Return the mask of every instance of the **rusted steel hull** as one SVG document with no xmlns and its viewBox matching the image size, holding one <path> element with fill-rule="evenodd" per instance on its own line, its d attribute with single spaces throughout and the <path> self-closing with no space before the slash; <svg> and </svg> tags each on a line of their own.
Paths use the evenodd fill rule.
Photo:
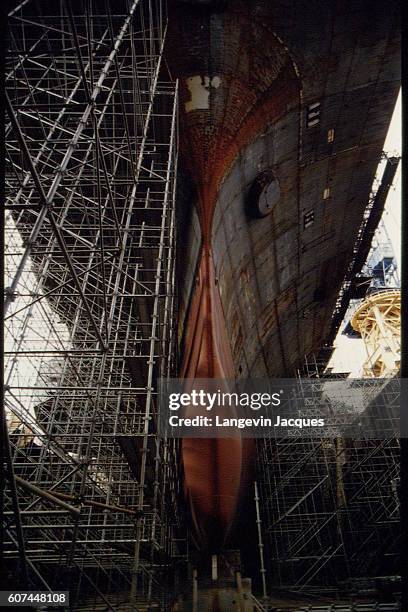
<svg viewBox="0 0 408 612">
<path fill-rule="evenodd" d="M 285 113 L 289 105 L 296 106 L 299 102 L 297 77 L 290 59 L 282 45 L 269 30 L 253 25 L 244 3 L 235 3 L 231 10 L 219 15 L 213 29 L 211 13 L 180 12 L 180 6 L 174 6 L 177 15 L 174 19 L 172 62 L 180 79 L 181 95 L 181 151 L 194 179 L 202 240 L 195 285 L 191 298 L 186 326 L 183 362 L 181 376 L 187 379 L 206 378 L 234 379 L 236 375 L 225 319 L 215 272 L 212 251 L 212 222 L 221 182 L 239 153 L 266 125 Z M 216 549 L 222 547 L 233 524 L 251 460 L 252 446 L 250 441 L 236 437 L 228 439 L 185 439 L 182 443 L 182 457 L 185 477 L 184 486 L 198 547 Z M 208 37 L 217 36 L 217 43 L 209 49 Z"/>
<path fill-rule="evenodd" d="M 371 2 L 370 11 L 357 9 L 352 15 L 333 0 L 323 3 L 248 0 L 206 1 L 174 0 L 170 4 L 169 43 L 166 51 L 171 73 L 180 82 L 180 139 L 181 169 L 194 188 L 186 207 L 197 216 L 200 236 L 195 235 L 194 250 L 187 251 L 184 265 L 191 288 L 183 296 L 182 376 L 188 379 L 218 377 L 292 375 L 305 354 L 318 350 L 325 342 L 340 286 L 349 265 L 398 90 L 398 19 L 395 1 L 388 8 L 379 0 Z M 182 446 L 185 487 L 198 547 L 215 548 L 226 540 L 233 524 L 250 461 L 250 445 L 241 439 L 225 440 L 184 440 Z M 246 197 L 255 180 L 263 173 L 277 178 L 273 213 L 265 219 L 246 217 Z"/>
<path fill-rule="evenodd" d="M 194 530 L 195 541 L 199 548 L 210 548 L 214 550 L 221 548 L 225 541 L 233 522 L 243 484 L 244 473 L 249 461 L 249 445 L 238 436 L 219 439 L 182 439 L 182 455 L 185 478 L 184 486 Z M 226 332 L 224 315 L 216 282 L 210 248 L 205 248 L 202 253 L 195 291 L 192 300 L 188 324 L 188 331 L 182 377 L 186 379 L 186 391 L 195 379 L 233 379 L 234 371 L 229 342 Z"/>
</svg>

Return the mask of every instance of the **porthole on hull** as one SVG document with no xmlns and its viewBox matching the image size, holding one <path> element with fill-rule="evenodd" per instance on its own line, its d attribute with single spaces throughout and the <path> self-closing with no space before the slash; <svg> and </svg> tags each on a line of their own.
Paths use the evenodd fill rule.
<svg viewBox="0 0 408 612">
<path fill-rule="evenodd" d="M 280 198 L 280 188 L 279 181 L 271 170 L 266 170 L 257 176 L 250 187 L 246 203 L 246 208 L 248 216 L 255 218 L 262 218 L 268 216 L 272 211 L 274 209 Z"/>
</svg>

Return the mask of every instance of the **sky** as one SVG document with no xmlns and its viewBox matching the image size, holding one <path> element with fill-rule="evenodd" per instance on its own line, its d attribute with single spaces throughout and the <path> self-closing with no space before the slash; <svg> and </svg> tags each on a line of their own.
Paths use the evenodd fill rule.
<svg viewBox="0 0 408 612">
<path fill-rule="evenodd" d="M 329 364 L 335 372 L 350 372 L 351 377 L 358 377 L 361 373 L 361 369 L 367 353 L 363 341 L 359 339 L 350 339 L 340 333 L 351 316 L 349 311 L 346 320 L 340 328 L 335 344 L 336 349 Z M 401 254 L 401 163 L 400 163 L 392 186 L 388 195 L 383 216 L 384 224 L 392 245 L 397 263 L 398 268 L 400 272 Z M 401 129 L 401 92 L 398 97 L 388 132 L 383 149 L 389 155 L 401 155 L 402 140 Z M 382 162 L 378 169 L 376 179 L 380 179 L 386 162 Z"/>
</svg>

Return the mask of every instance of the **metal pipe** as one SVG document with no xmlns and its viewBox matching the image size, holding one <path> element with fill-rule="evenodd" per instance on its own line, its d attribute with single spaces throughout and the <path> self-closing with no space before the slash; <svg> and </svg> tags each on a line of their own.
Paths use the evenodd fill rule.
<svg viewBox="0 0 408 612">
<path fill-rule="evenodd" d="M 198 573 L 196 568 L 194 568 L 193 571 L 192 585 L 193 589 L 192 598 L 192 612 L 199 612 L 198 607 Z"/>
<path fill-rule="evenodd" d="M 25 548 L 25 541 L 22 526 L 21 517 L 16 486 L 17 477 L 14 473 L 13 465 L 11 456 L 10 445 L 5 415 L 3 406 L 2 405 L 1 446 L 1 451 L 2 473 L 7 470 L 7 474 L 11 493 L 14 517 L 15 516 L 17 540 L 23 578 L 28 585 L 27 559 Z M 3 559 L 4 547 L 4 536 L 3 529 L 5 528 L 2 515 L 4 510 L 3 496 L 5 488 L 6 478 L 1 483 L 1 498 L 0 515 L 2 519 L 0 528 L 1 530 L 1 553 Z"/>
<path fill-rule="evenodd" d="M 236 571 L 236 579 L 238 595 L 238 599 L 240 612 L 245 612 L 245 603 L 243 593 L 241 572 L 240 571 Z"/>
<path fill-rule="evenodd" d="M 264 561 L 264 546 L 262 536 L 261 522 L 259 502 L 260 500 L 258 492 L 258 486 L 256 481 L 254 481 L 254 495 L 256 511 L 256 520 L 258 536 L 258 542 L 260 565 L 260 571 L 262 583 L 263 598 L 267 598 L 266 575 L 266 571 Z"/>
<path fill-rule="evenodd" d="M 79 501 L 83 505 L 88 505 L 97 508 L 111 510 L 114 512 L 119 512 L 138 517 L 141 513 L 139 511 L 135 511 L 124 507 L 107 504 L 99 502 L 92 500 L 84 499 Z M 74 501 L 76 500 L 75 496 L 58 492 L 53 491 L 52 495 L 60 498 Z"/>
<path fill-rule="evenodd" d="M 40 488 L 27 481 L 16 475 L 15 476 L 15 480 L 17 484 L 29 491 L 65 509 L 75 516 L 80 516 L 80 510 L 63 501 L 55 496 L 55 492 L 52 494 L 47 491 Z"/>
</svg>

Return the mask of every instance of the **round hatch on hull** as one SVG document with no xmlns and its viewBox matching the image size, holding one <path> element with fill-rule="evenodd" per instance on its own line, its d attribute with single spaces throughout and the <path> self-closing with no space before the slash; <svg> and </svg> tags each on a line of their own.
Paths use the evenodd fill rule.
<svg viewBox="0 0 408 612">
<path fill-rule="evenodd" d="M 266 170 L 257 176 L 250 188 L 247 200 L 247 211 L 249 216 L 255 218 L 261 218 L 270 214 L 280 199 L 280 189 L 279 182 L 274 174 L 271 170 Z"/>
</svg>

